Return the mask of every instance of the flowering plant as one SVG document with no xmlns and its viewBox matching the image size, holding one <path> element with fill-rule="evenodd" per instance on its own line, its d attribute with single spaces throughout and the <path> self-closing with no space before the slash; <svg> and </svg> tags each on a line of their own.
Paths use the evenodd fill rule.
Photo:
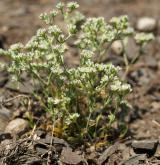
<svg viewBox="0 0 160 165">
<path fill-rule="evenodd" d="M 24 45 L 20 43 L 14 44 L 7 50 L 0 50 L 1 55 L 10 56 L 11 62 L 6 68 L 13 76 L 16 81 L 21 82 L 21 74 L 26 71 L 35 82 L 35 87 L 37 87 L 37 81 L 42 92 L 33 95 L 40 101 L 43 108 L 50 114 L 54 124 L 54 134 L 57 136 L 63 137 L 69 140 L 73 139 L 73 138 L 81 140 L 85 138 L 93 139 L 96 137 L 106 136 L 111 128 L 113 122 L 117 120 L 116 116 L 121 107 L 125 102 L 125 96 L 132 90 L 129 84 L 123 82 L 118 75 L 120 68 L 110 64 L 105 64 L 101 63 L 101 58 L 112 43 L 116 40 L 122 40 L 126 37 L 133 34 L 133 30 L 129 25 L 127 16 L 122 16 L 118 18 L 112 18 L 109 23 L 105 22 L 104 18 L 92 18 L 86 19 L 84 15 L 83 15 L 75 10 L 80 6 L 75 2 L 71 2 L 66 5 L 60 2 L 56 6 L 56 10 L 54 10 L 49 13 L 44 13 L 40 15 L 40 19 L 44 21 L 48 26 L 44 28 L 39 29 L 35 35 Z M 74 40 L 73 45 L 78 49 L 80 56 L 80 63 L 78 67 L 72 68 L 67 68 L 64 58 L 69 49 L 68 42 L 70 39 Z M 67 32 L 64 32 L 59 26 L 55 24 L 55 19 L 57 15 L 61 15 L 67 27 Z M 141 37 L 137 35 L 138 43 L 144 43 L 145 39 L 138 39 Z M 92 60 L 96 58 L 99 60 Z"/>
</svg>

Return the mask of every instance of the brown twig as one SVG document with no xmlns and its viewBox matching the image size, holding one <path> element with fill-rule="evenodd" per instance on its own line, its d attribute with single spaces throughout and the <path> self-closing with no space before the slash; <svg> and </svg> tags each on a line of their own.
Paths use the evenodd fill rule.
<svg viewBox="0 0 160 165">
<path fill-rule="evenodd" d="M 52 128 L 52 133 L 50 145 L 48 153 L 47 164 L 47 165 L 51 165 L 52 151 L 52 147 L 53 149 L 52 144 L 53 146 L 53 141 L 54 129 L 55 125 L 54 127 L 54 122 Z"/>
<path fill-rule="evenodd" d="M 6 100 L 1 100 L 0 103 L 3 104 L 7 103 L 19 98 L 24 97 L 28 99 L 29 99 L 29 96 L 25 95 L 21 95 L 23 94 L 19 95 L 18 95 L 14 97 L 10 98 Z"/>
</svg>

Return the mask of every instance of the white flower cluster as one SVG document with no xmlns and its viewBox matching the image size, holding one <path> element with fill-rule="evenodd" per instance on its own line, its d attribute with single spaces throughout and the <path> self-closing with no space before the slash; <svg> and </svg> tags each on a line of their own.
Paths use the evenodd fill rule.
<svg viewBox="0 0 160 165">
<path fill-rule="evenodd" d="M 115 80 L 111 86 L 111 90 L 114 92 L 116 92 L 123 95 L 129 92 L 131 92 L 131 86 L 128 84 L 123 84 L 121 81 L 117 80 L 118 81 Z"/>
<path fill-rule="evenodd" d="M 151 33 L 148 34 L 144 33 L 137 33 L 135 36 L 136 43 L 142 46 L 146 44 L 154 39 L 154 35 Z"/>
<path fill-rule="evenodd" d="M 112 18 L 108 24 L 105 22 L 104 18 L 90 18 L 86 20 L 86 21 L 81 28 L 82 28 L 83 33 L 81 33 L 81 35 L 79 39 L 76 43 L 78 44 L 81 49 L 88 49 L 93 51 L 97 51 L 98 50 L 99 52 L 104 49 L 105 44 L 117 40 L 123 39 L 123 38 L 133 34 L 133 29 L 129 26 L 128 17 L 126 16 L 121 16 L 120 18 L 116 17 Z"/>
</svg>

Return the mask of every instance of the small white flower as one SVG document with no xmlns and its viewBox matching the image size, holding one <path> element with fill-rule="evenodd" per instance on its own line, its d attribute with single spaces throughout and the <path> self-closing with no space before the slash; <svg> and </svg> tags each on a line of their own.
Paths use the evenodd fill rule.
<svg viewBox="0 0 160 165">
<path fill-rule="evenodd" d="M 140 45 L 142 45 L 146 44 L 154 39 L 154 35 L 152 33 L 146 34 L 148 33 L 137 33 L 135 37 L 136 43 Z"/>
<path fill-rule="evenodd" d="M 79 6 L 80 5 L 76 2 L 71 2 L 67 4 L 67 8 L 68 8 L 70 12 L 78 8 Z"/>
<path fill-rule="evenodd" d="M 57 9 L 63 9 L 63 8 L 65 4 L 61 2 L 59 2 L 56 6 Z"/>
<path fill-rule="evenodd" d="M 13 51 L 19 51 L 25 46 L 21 43 L 16 43 L 18 44 L 14 44 L 10 46 L 10 50 Z"/>
</svg>

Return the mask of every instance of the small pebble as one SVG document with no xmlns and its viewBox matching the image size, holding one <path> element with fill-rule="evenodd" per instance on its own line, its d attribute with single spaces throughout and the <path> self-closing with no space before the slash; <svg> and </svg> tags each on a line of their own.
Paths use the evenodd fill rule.
<svg viewBox="0 0 160 165">
<path fill-rule="evenodd" d="M 21 135 L 27 131 L 29 127 L 29 125 L 27 121 L 23 119 L 19 118 L 18 118 L 16 119 L 15 119 L 9 122 L 7 126 L 6 127 L 5 132 L 8 132 L 12 134 Z"/>
<path fill-rule="evenodd" d="M 114 41 L 111 46 L 112 51 L 117 55 L 121 55 L 123 51 L 123 46 L 120 40 L 116 40 L 118 41 Z"/>
<path fill-rule="evenodd" d="M 139 19 L 137 23 L 137 30 L 145 32 L 151 32 L 155 30 L 156 28 L 157 23 L 155 19 L 150 17 L 143 17 Z"/>
</svg>

